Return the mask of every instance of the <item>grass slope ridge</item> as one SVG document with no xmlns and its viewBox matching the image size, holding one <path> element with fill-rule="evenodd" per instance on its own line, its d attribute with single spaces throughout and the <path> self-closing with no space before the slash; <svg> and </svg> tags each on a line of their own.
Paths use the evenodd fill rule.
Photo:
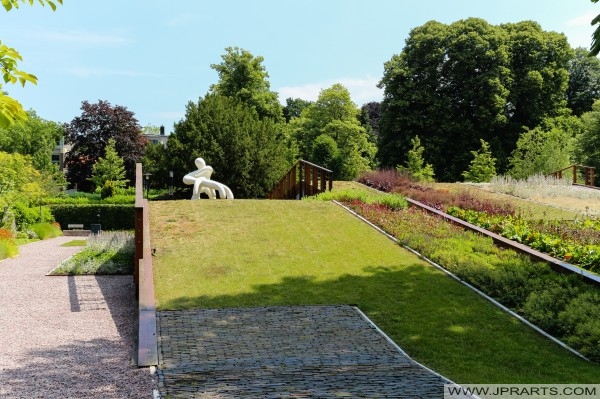
<svg viewBox="0 0 600 399">
<path fill-rule="evenodd" d="M 427 366 L 460 383 L 596 383 L 600 375 L 600 367 L 582 360 L 541 336 L 495 307 L 476 294 L 419 259 L 331 202 L 297 201 L 237 200 L 233 201 L 184 201 L 152 202 L 150 206 L 152 245 L 157 251 L 154 259 L 155 287 L 158 306 L 162 309 L 240 307 L 279 305 L 356 304 L 410 355 Z"/>
</svg>

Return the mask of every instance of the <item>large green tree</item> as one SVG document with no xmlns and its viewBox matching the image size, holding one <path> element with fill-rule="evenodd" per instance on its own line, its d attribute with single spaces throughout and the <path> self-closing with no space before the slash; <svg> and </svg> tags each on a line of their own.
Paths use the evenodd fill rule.
<svg viewBox="0 0 600 399">
<path fill-rule="evenodd" d="M 211 68 L 215 69 L 219 76 L 219 82 L 211 86 L 211 93 L 236 98 L 256 111 L 260 119 L 267 118 L 279 123 L 283 120 L 282 107 L 278 100 L 278 94 L 270 90 L 269 75 L 262 63 L 265 59 L 261 56 L 254 56 L 249 52 L 238 47 L 226 47 L 221 64 L 212 64 Z"/>
<path fill-rule="evenodd" d="M 208 94 L 196 103 L 188 103 L 185 117 L 175 125 L 174 130 L 167 142 L 166 157 L 156 156 L 171 164 L 162 167 L 163 171 L 170 167 L 174 172 L 176 185 L 181 189 L 187 188 L 191 194 L 191 188 L 182 184 L 182 177 L 195 168 L 194 159 L 200 157 L 214 169 L 213 178 L 229 187 L 236 198 L 264 198 L 276 182 L 283 176 L 290 166 L 289 147 L 289 140 L 281 129 L 282 125 L 274 122 L 269 118 L 260 118 L 254 108 L 236 98 L 213 94 Z"/>
<path fill-rule="evenodd" d="M 37 84 L 37 77 L 19 69 L 17 64 L 23 59 L 17 50 L 6 45 L 0 39 L 0 74 L 4 83 L 11 84 L 19 83 L 23 86 L 28 82 L 33 84 Z M 27 114 L 20 103 L 6 94 L 3 90 L 2 82 L 0 85 L 0 128 L 11 126 L 15 121 L 21 122 L 27 119 Z M 8 11 L 19 7 L 20 3 L 33 5 L 36 0 L 2 0 L 2 5 L 5 10 Z M 47 4 L 54 10 L 56 9 L 56 3 L 62 4 L 62 0 L 37 0 L 37 2 L 43 6 Z"/>
<path fill-rule="evenodd" d="M 81 108 L 83 113 L 66 125 L 66 141 L 73 146 L 67 157 L 65 163 L 67 171 L 67 178 L 70 184 L 77 187 L 80 191 L 91 191 L 93 187 L 90 179 L 93 166 L 99 158 L 106 155 L 105 148 L 111 138 L 115 140 L 118 155 L 124 159 L 127 179 L 131 182 L 135 182 L 135 164 L 141 160 L 147 141 L 141 134 L 141 128 L 133 113 L 125 107 L 117 105 L 113 106 L 108 101 L 100 101 L 94 104 L 84 101 Z"/>
<path fill-rule="evenodd" d="M 378 157 L 383 166 L 393 167 L 403 164 L 411 146 L 410 139 L 418 134 L 426 150 L 426 161 L 432 164 L 440 181 L 452 181 L 461 179 L 462 171 L 466 170 L 472 158 L 470 152 L 479 148 L 481 138 L 489 143 L 501 171 L 506 169 L 508 156 L 515 147 L 518 138 L 524 127 L 533 128 L 546 117 L 560 115 L 566 106 L 565 93 L 568 79 L 567 64 L 572 54 L 564 35 L 543 31 L 537 23 L 531 21 L 494 26 L 481 19 L 470 18 L 447 25 L 432 20 L 412 30 L 402 52 L 386 63 L 380 86 L 385 90 L 382 105 Z"/>
<path fill-rule="evenodd" d="M 317 100 L 302 111 L 301 116 L 291 121 L 292 130 L 299 147 L 300 156 L 309 161 L 333 170 L 335 179 L 350 180 L 356 177 L 359 173 L 371 169 L 374 165 L 374 158 L 376 151 L 375 145 L 369 141 L 369 137 L 364 126 L 363 127 L 358 119 L 360 111 L 352 101 L 348 90 L 342 84 L 334 84 L 331 88 L 322 90 Z"/>
<path fill-rule="evenodd" d="M 595 56 L 589 56 L 588 51 L 583 48 L 577 48 L 573 57 L 569 62 L 569 85 L 566 93 L 567 101 L 567 105 L 572 111 L 573 115 L 580 116 L 585 112 L 591 111 L 593 102 L 600 98 L 600 60 Z"/>
<path fill-rule="evenodd" d="M 14 124 L 4 129 L 0 128 L 0 151 L 12 153 L 17 153 L 31 156 L 33 165 L 36 169 L 48 171 L 52 169 L 51 158 L 53 149 L 60 140 L 64 137 L 65 133 L 64 126 L 55 122 L 42 119 L 32 110 L 27 112 L 28 118 L 21 124 Z"/>
</svg>

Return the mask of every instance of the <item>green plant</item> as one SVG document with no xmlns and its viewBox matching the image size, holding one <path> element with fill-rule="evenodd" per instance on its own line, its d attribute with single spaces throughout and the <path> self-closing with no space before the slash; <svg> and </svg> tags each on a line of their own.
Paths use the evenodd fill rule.
<svg viewBox="0 0 600 399">
<path fill-rule="evenodd" d="M 46 223 L 37 223 L 30 226 L 32 231 L 35 232 L 36 236 L 43 240 L 60 236 L 62 236 L 62 230 L 54 224 Z"/>
<path fill-rule="evenodd" d="M 398 172 L 406 172 L 410 173 L 411 177 L 419 181 L 429 182 L 434 181 L 434 172 L 432 164 L 425 164 L 425 161 L 423 157 L 424 148 L 421 144 L 419 137 L 415 136 L 411 141 L 412 149 L 408 151 L 406 165 L 397 167 Z"/>
<path fill-rule="evenodd" d="M 16 202 L 10 207 L 14 215 L 17 230 L 26 230 L 33 224 L 41 222 L 50 223 L 55 221 L 49 208 L 44 206 L 40 207 L 29 207 L 26 203 L 20 202 Z"/>
<path fill-rule="evenodd" d="M 481 139 L 481 149 L 477 151 L 471 151 L 473 158 L 468 168 L 462 175 L 467 182 L 489 182 L 496 173 L 495 164 L 496 159 L 492 157 L 490 146 L 485 140 Z"/>
<path fill-rule="evenodd" d="M 135 222 L 134 204 L 72 204 L 57 204 L 50 207 L 51 210 L 57 222 L 65 229 L 69 223 L 83 223 L 85 228 L 89 228 L 91 223 L 100 223 L 103 230 L 134 230 Z"/>
<path fill-rule="evenodd" d="M 0 260 L 3 259 L 15 256 L 18 254 L 18 249 L 15 242 L 13 235 L 9 230 L 4 229 L 0 229 Z"/>
<path fill-rule="evenodd" d="M 133 234 L 129 232 L 118 231 L 116 232 L 103 232 L 89 237 L 85 248 L 70 258 L 60 263 L 50 274 L 56 275 L 110 274 L 131 274 L 133 271 L 133 259 L 135 248 Z"/>
<path fill-rule="evenodd" d="M 106 180 L 103 185 L 101 189 L 101 198 L 104 199 L 111 197 L 115 195 L 116 187 L 115 183 L 114 182 L 110 180 Z"/>
</svg>

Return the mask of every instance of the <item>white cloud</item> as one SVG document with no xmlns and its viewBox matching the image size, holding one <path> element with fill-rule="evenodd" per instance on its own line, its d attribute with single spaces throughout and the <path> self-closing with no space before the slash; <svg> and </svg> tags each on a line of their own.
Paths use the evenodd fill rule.
<svg viewBox="0 0 600 399">
<path fill-rule="evenodd" d="M 281 104 L 285 104 L 286 98 L 298 98 L 309 101 L 313 101 L 317 100 L 321 90 L 329 88 L 334 84 L 339 83 L 346 87 L 350 93 L 352 101 L 359 107 L 368 102 L 375 101 L 381 101 L 384 91 L 376 87 L 380 80 L 368 75 L 366 78 L 343 78 L 336 80 L 332 80 L 316 83 L 309 83 L 298 86 L 288 86 L 282 87 L 277 90 Z"/>
<path fill-rule="evenodd" d="M 566 26 L 590 26 L 591 22 L 598 14 L 597 12 L 588 12 L 588 13 L 572 18 L 566 21 Z"/>
<path fill-rule="evenodd" d="M 68 43 L 91 45 L 107 45 L 111 46 L 128 44 L 134 42 L 130 39 L 121 35 L 120 35 L 82 31 L 66 31 L 62 32 L 52 31 L 38 31 L 31 34 L 35 37 L 35 39 L 55 42 Z"/>
</svg>

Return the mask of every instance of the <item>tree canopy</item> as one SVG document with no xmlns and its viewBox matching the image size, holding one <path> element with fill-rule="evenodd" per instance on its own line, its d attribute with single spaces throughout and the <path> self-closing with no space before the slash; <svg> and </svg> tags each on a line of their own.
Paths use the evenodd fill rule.
<svg viewBox="0 0 600 399">
<path fill-rule="evenodd" d="M 561 115 L 566 109 L 565 93 L 568 81 L 567 68 L 572 52 L 564 34 L 543 31 L 537 23 L 530 21 L 494 26 L 481 19 L 471 18 L 446 25 L 433 20 L 411 31 L 403 51 L 385 64 L 383 77 L 379 84 L 384 90 L 381 114 L 378 156 L 382 166 L 394 167 L 403 163 L 410 147 L 410 139 L 418 134 L 426 150 L 426 155 L 442 181 L 453 181 L 461 178 L 462 171 L 466 170 L 471 160 L 470 151 L 479 148 L 481 139 L 488 142 L 499 163 L 498 168 L 507 170 L 506 160 L 516 145 L 516 141 L 524 128 L 533 129 L 546 118 Z"/>
<path fill-rule="evenodd" d="M 595 167 L 596 171 L 600 171 L 600 99 L 594 102 L 591 111 L 584 113 L 581 118 L 584 126 L 583 132 L 577 138 L 575 153 L 577 161 L 583 165 Z"/>
<path fill-rule="evenodd" d="M 282 107 L 278 100 L 278 94 L 270 90 L 269 76 L 263 64 L 264 58 L 260 56 L 254 56 L 249 52 L 238 47 L 227 47 L 220 64 L 212 64 L 211 67 L 218 72 L 219 82 L 211 86 L 211 93 L 236 98 L 255 110 L 261 119 L 268 118 L 276 122 L 282 121 Z"/>
<path fill-rule="evenodd" d="M 37 84 L 37 77 L 18 68 L 18 62 L 22 61 L 22 57 L 16 49 L 9 47 L 0 40 L 0 70 L 4 83 L 8 83 L 13 84 L 18 83 L 23 86 L 28 82 L 33 84 Z M 20 103 L 6 94 L 3 90 L 2 82 L 0 85 L 0 128 L 8 127 L 16 121 L 21 122 L 27 119 L 27 114 Z M 35 0 L 2 0 L 2 6 L 6 11 L 10 11 L 14 8 L 18 8 L 20 3 L 33 5 Z M 53 11 L 56 9 L 56 3 L 62 4 L 62 0 L 36 0 L 42 6 L 49 5 Z"/>
<path fill-rule="evenodd" d="M 27 112 L 28 118 L 21 124 L 14 124 L 4 129 L 0 128 L 0 151 L 11 153 L 17 153 L 31 156 L 33 165 L 37 170 L 50 170 L 52 152 L 57 143 L 64 137 L 65 132 L 63 126 L 55 122 L 42 119 L 37 115 L 35 111 L 31 110 Z"/>
<path fill-rule="evenodd" d="M 575 116 L 581 116 L 584 112 L 592 111 L 592 106 L 595 100 L 600 99 L 600 59 L 594 56 L 589 56 L 588 51 L 583 48 L 576 48 L 574 56 L 569 62 L 569 82 L 566 94 L 568 107 Z"/>
<path fill-rule="evenodd" d="M 176 177 L 175 184 L 182 189 L 186 187 L 182 182 L 182 176 L 194 169 L 194 160 L 199 157 L 203 158 L 207 165 L 213 166 L 214 172 L 212 178 L 228 186 L 237 198 L 264 198 L 273 186 L 291 166 L 289 152 L 289 140 L 282 131 L 281 126 L 269 118 L 260 119 L 255 109 L 236 98 L 215 94 L 208 94 L 196 103 L 188 102 L 185 118 L 175 124 L 174 131 L 168 138 L 166 150 L 167 156 L 161 158 L 171 164 L 161 169 L 172 168 Z"/>
<path fill-rule="evenodd" d="M 372 169 L 377 146 L 370 142 L 365 128 L 358 119 L 360 111 L 351 100 L 349 91 L 342 84 L 334 84 L 331 88 L 322 90 L 316 102 L 310 105 L 303 110 L 300 117 L 291 121 L 292 130 L 299 147 L 300 157 L 334 171 L 334 179 L 350 180 L 356 177 L 361 172 Z"/>
<path fill-rule="evenodd" d="M 84 101 L 81 108 L 82 114 L 66 125 L 66 140 L 73 146 L 66 158 L 67 178 L 71 185 L 76 185 L 80 191 L 89 191 L 93 188 L 90 180 L 93 165 L 99 158 L 106 155 L 106 147 L 110 139 L 114 139 L 118 154 L 124 161 L 127 179 L 131 182 L 135 181 L 135 164 L 142 158 L 147 141 L 141 134 L 141 128 L 133 113 L 125 107 L 117 105 L 113 107 L 108 101 L 100 101 L 94 104 Z"/>
</svg>

